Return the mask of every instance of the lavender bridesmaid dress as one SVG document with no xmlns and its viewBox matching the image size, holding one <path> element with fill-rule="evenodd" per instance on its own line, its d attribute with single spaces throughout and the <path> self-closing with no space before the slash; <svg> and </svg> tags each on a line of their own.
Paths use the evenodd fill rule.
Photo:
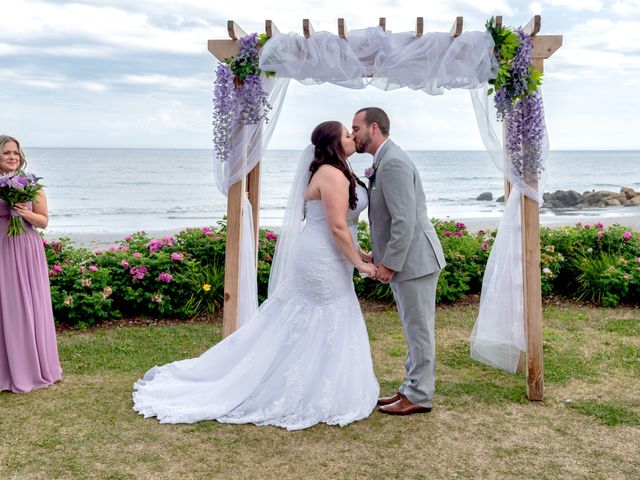
<svg viewBox="0 0 640 480">
<path fill-rule="evenodd" d="M 10 214 L 7 203 L 0 199 L 0 391 L 25 392 L 48 386 L 61 379 L 61 368 L 59 363 L 49 284 L 47 263 L 41 239 L 35 229 L 26 222 L 26 233 L 16 237 L 6 237 L 9 222 Z"/>
</svg>

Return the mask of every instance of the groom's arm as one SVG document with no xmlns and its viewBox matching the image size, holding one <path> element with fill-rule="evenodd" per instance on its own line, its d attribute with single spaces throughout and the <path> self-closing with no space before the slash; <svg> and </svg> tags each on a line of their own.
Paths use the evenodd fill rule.
<svg viewBox="0 0 640 480">
<path fill-rule="evenodd" d="M 396 158 L 388 158 L 381 167 L 377 175 L 382 175 L 381 182 L 384 199 L 391 218 L 390 235 L 383 257 L 379 262 L 395 272 L 403 270 L 404 265 L 413 236 L 416 220 L 416 203 L 413 172 L 405 162 Z"/>
</svg>

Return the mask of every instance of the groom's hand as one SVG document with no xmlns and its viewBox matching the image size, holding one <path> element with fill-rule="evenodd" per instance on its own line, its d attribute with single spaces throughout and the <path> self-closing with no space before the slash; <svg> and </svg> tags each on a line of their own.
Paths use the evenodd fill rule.
<svg viewBox="0 0 640 480">
<path fill-rule="evenodd" d="M 382 283 L 391 283 L 394 273 L 396 272 L 392 270 L 387 268 L 387 267 L 380 263 L 381 264 L 377 264 L 376 279 Z"/>
</svg>

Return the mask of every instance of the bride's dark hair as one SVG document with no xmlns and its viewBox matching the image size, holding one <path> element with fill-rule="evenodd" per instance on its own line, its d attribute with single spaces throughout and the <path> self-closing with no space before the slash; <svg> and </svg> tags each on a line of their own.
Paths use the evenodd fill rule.
<svg viewBox="0 0 640 480">
<path fill-rule="evenodd" d="M 352 171 L 347 161 L 347 157 L 341 142 L 343 130 L 343 126 L 341 122 L 335 121 L 326 121 L 316 126 L 311 135 L 311 143 L 315 146 L 314 154 L 314 158 L 309 167 L 312 178 L 316 171 L 323 165 L 327 164 L 333 166 L 341 171 L 349 181 L 349 206 L 352 210 L 356 208 L 357 200 L 355 189 L 357 183 L 364 186 L 357 178 Z"/>
</svg>

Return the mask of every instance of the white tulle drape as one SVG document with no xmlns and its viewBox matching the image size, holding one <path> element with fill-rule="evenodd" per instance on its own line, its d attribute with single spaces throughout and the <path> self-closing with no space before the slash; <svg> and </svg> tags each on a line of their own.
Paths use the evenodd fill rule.
<svg viewBox="0 0 640 480">
<path fill-rule="evenodd" d="M 294 79 L 306 84 L 331 83 L 345 87 L 358 89 L 371 85 L 386 90 L 406 87 L 433 95 L 442 94 L 444 89 L 461 88 L 471 89 L 480 86 L 495 74 L 497 64 L 493 53 L 494 41 L 488 32 L 468 31 L 455 38 L 448 33 L 428 33 L 417 38 L 413 32 L 397 33 L 387 32 L 378 27 L 350 31 L 346 40 L 328 32 L 317 32 L 307 38 L 296 33 L 274 35 L 263 47 L 260 54 L 260 69 L 274 71 L 278 76 Z"/>
<path fill-rule="evenodd" d="M 218 189 L 226 196 L 228 192 L 229 187 L 241 180 L 254 168 L 261 159 L 268 145 L 279 116 L 286 92 L 289 80 L 285 78 L 275 78 L 271 77 L 264 80 L 263 86 L 269 94 L 269 102 L 272 107 L 268 123 L 241 126 L 234 138 L 234 148 L 227 161 L 222 161 L 214 152 L 214 173 Z M 245 195 L 243 199 L 244 204 L 241 233 L 240 276 L 240 289 L 238 309 L 238 326 L 245 324 L 253 317 L 258 307 L 257 292 L 257 272 L 255 262 L 254 228 L 251 203 Z"/>
<path fill-rule="evenodd" d="M 481 136 L 487 150 L 495 164 L 512 186 L 488 261 L 483 279 L 479 313 L 470 338 L 471 357 L 480 362 L 511 372 L 517 371 L 521 352 L 526 352 L 526 345 L 524 321 L 524 300 L 521 209 L 524 194 L 540 204 L 542 198 L 543 178 L 530 185 L 510 163 L 503 144 L 503 125 L 496 121 L 496 113 L 492 100 L 488 95 L 488 86 L 470 91 Z M 542 166 L 548 156 L 548 140 L 545 129 L 542 151 Z"/>
</svg>

